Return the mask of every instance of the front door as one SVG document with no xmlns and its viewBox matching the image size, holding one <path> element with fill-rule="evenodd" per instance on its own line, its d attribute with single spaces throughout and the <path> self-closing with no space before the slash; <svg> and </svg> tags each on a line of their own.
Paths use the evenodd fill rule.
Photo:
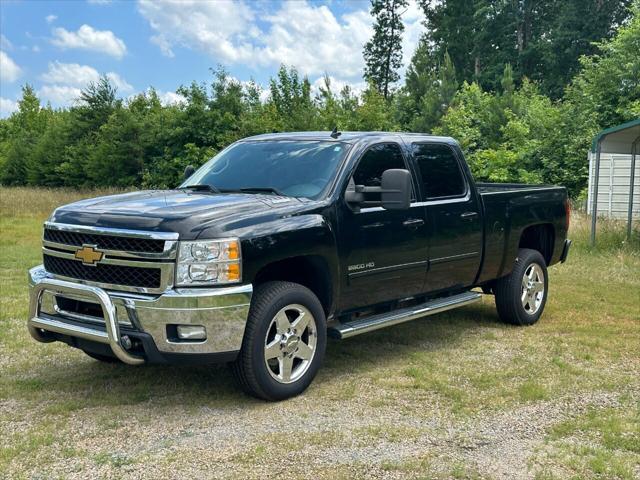
<svg viewBox="0 0 640 480">
<path fill-rule="evenodd" d="M 451 146 L 443 143 L 424 143 L 412 145 L 413 155 L 418 168 L 428 227 L 429 247 L 428 257 L 429 263 L 425 286 L 426 292 L 469 286 L 473 283 L 480 267 L 482 247 L 482 221 L 477 192 L 472 190 L 462 168 L 461 160 Z"/>
<path fill-rule="evenodd" d="M 386 210 L 381 207 L 363 208 L 358 211 L 345 203 L 341 208 L 339 223 L 343 280 L 341 310 L 358 308 L 390 300 L 403 298 L 420 293 L 423 286 L 427 264 L 427 247 L 425 209 L 421 206 L 413 206 L 407 210 Z M 387 169 L 409 169 L 400 148 L 397 143 L 384 143 L 372 146 L 364 152 L 352 177 L 352 184 L 371 186 L 380 186 L 382 174 Z M 379 200 L 379 193 L 375 199 L 371 193 L 367 200 Z"/>
</svg>

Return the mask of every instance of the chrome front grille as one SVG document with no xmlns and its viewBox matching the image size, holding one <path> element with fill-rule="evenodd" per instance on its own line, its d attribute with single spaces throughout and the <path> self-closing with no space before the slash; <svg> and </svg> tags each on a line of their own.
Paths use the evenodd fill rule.
<svg viewBox="0 0 640 480">
<path fill-rule="evenodd" d="M 170 232 L 153 232 L 95 227 L 89 227 L 46 222 L 43 235 L 43 260 L 46 271 L 60 278 L 109 289 L 143 293 L 160 293 L 172 287 L 173 283 L 178 234 Z M 89 247 L 102 254 L 102 258 L 93 264 L 86 264 L 75 255 L 82 247 Z"/>
<path fill-rule="evenodd" d="M 80 261 L 57 257 L 45 253 L 43 256 L 45 270 L 56 275 L 112 285 L 122 285 L 132 287 L 141 287 L 155 289 L 160 288 L 161 276 L 161 272 L 160 268 L 146 268 L 99 263 L 94 266 L 88 266 L 81 263 Z"/>
<path fill-rule="evenodd" d="M 99 249 L 128 251 L 133 252 L 142 252 L 159 253 L 163 252 L 165 244 L 165 240 L 161 240 L 127 237 L 122 237 L 110 235 L 104 235 L 56 230 L 49 228 L 45 228 L 44 233 L 44 240 L 55 243 L 68 245 L 81 246 L 85 244 L 95 245 Z"/>
</svg>

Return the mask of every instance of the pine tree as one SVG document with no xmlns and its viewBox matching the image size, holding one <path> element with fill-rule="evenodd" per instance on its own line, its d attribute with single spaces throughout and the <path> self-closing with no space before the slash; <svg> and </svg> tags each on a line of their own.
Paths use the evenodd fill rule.
<svg viewBox="0 0 640 480">
<path fill-rule="evenodd" d="M 365 79 L 371 83 L 384 98 L 388 99 L 392 91 L 393 84 L 399 79 L 398 69 L 402 66 L 402 34 L 404 30 L 404 26 L 401 20 L 401 16 L 408 4 L 408 0 L 371 0 L 371 14 L 375 17 L 374 34 L 371 40 L 366 43 L 363 53 L 366 65 L 364 75 Z"/>
</svg>

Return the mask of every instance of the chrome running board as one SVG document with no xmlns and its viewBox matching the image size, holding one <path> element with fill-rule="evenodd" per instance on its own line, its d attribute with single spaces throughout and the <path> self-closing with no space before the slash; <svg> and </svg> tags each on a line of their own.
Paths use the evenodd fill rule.
<svg viewBox="0 0 640 480">
<path fill-rule="evenodd" d="M 338 325 L 328 330 L 329 334 L 337 338 L 343 339 L 382 328 L 402 323 L 422 317 L 435 314 L 480 301 L 482 297 L 481 293 L 469 291 L 463 293 L 443 298 L 439 298 L 417 305 L 344 323 Z"/>
</svg>

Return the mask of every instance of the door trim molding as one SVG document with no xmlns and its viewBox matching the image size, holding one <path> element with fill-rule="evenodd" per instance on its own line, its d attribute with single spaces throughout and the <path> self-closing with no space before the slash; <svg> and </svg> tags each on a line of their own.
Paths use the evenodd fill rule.
<svg viewBox="0 0 640 480">
<path fill-rule="evenodd" d="M 462 254 L 456 255 L 431 259 L 429 261 L 430 264 L 434 265 L 449 262 L 461 260 L 475 257 L 480 256 L 480 252 L 469 252 Z"/>
</svg>

